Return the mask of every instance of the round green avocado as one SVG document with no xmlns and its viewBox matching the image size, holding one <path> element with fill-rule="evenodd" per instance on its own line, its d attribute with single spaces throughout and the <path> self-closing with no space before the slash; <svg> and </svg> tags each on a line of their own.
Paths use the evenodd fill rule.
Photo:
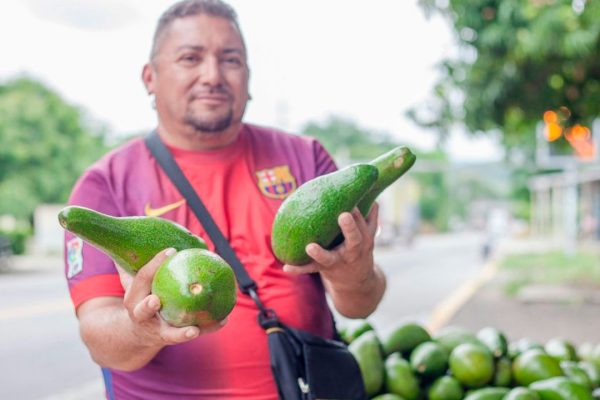
<svg viewBox="0 0 600 400">
<path fill-rule="evenodd" d="M 164 262 L 159 268 L 154 277 L 152 284 L 152 293 L 159 297 L 161 305 L 160 314 L 165 321 L 176 327 L 195 325 L 202 327 L 211 325 L 224 319 L 232 310 L 236 302 L 237 292 L 235 277 L 232 269 L 224 260 L 215 253 L 202 249 L 187 249 L 179 252 Z"/>
</svg>

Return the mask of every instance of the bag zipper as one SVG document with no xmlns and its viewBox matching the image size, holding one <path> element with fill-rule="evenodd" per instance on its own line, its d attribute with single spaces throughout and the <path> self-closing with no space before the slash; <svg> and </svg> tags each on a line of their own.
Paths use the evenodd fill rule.
<svg viewBox="0 0 600 400">
<path fill-rule="evenodd" d="M 299 377 L 298 380 L 298 385 L 300 389 L 300 391 L 306 396 L 302 396 L 307 399 L 310 392 L 310 389 L 309 384 L 304 381 L 302 377 Z"/>
</svg>

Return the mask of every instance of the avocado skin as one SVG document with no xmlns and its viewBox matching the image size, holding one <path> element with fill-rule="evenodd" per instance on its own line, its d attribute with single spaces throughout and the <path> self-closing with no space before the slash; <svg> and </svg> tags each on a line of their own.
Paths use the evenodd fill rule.
<svg viewBox="0 0 600 400">
<path fill-rule="evenodd" d="M 194 248 L 182 250 L 164 262 L 157 271 L 152 283 L 152 293 L 159 297 L 161 304 L 160 316 L 172 326 L 180 327 L 194 325 L 202 327 L 211 325 L 222 320 L 231 312 L 235 305 L 237 296 L 236 282 L 234 273 L 230 266 L 218 255 L 207 250 Z M 199 285 L 200 289 L 196 294 L 192 289 L 193 285 Z"/>
<path fill-rule="evenodd" d="M 357 205 L 363 216 L 367 216 L 375 200 L 384 190 L 398 179 L 412 167 L 416 160 L 416 156 L 406 147 L 397 147 L 369 162 L 369 164 L 375 166 L 378 170 L 378 179 L 368 192 L 360 201 Z"/>
<path fill-rule="evenodd" d="M 200 248 L 207 249 L 206 243 L 200 238 L 196 236 L 180 225 L 168 220 L 156 217 L 135 216 L 131 217 L 113 217 L 84 207 L 74 206 L 68 206 L 61 210 L 58 215 L 59 222 L 61 226 L 102 251 L 108 255 L 121 267 L 130 274 L 134 275 L 158 253 L 167 248 L 172 247 L 179 251 L 190 248 Z"/>
<path fill-rule="evenodd" d="M 329 247 L 334 240 L 341 232 L 338 222 L 338 216 L 342 213 L 351 211 L 371 188 L 378 178 L 378 170 L 375 166 L 367 164 L 356 164 L 313 179 L 303 184 L 283 202 L 274 219 L 272 230 L 272 249 L 277 258 L 284 263 L 294 265 L 304 265 L 310 262 L 310 258 L 305 251 L 305 247 L 310 243 L 314 242 L 325 248 Z"/>
<path fill-rule="evenodd" d="M 376 199 L 384 190 L 398 179 L 412 167 L 416 160 L 416 156 L 406 147 L 397 147 L 370 161 L 369 164 L 375 166 L 378 170 L 378 179 L 372 187 L 359 202 L 357 206 L 364 218 L 367 217 Z M 344 237 L 341 232 L 328 247 L 330 249 L 336 247 L 344 241 Z"/>
</svg>

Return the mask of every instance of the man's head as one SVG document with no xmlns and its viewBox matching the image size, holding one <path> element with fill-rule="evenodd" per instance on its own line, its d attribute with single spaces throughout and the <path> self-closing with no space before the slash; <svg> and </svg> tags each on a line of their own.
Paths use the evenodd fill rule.
<svg viewBox="0 0 600 400">
<path fill-rule="evenodd" d="M 150 57 L 153 61 L 157 53 L 160 43 L 169 27 L 176 19 L 203 14 L 214 17 L 220 17 L 231 22 L 239 32 L 241 32 L 237 18 L 237 14 L 231 6 L 219 0 L 184 0 L 174 4 L 161 15 L 158 22 L 154 33 Z"/>
<path fill-rule="evenodd" d="M 248 99 L 248 85 L 249 73 L 245 46 L 237 20 L 236 12 L 228 5 L 218 0 L 185 0 L 170 7 L 160 18 L 155 33 L 151 53 L 150 62 L 144 66 L 142 77 L 149 93 L 154 94 L 160 124 L 172 135 L 197 135 L 204 136 L 238 130 Z"/>
</svg>

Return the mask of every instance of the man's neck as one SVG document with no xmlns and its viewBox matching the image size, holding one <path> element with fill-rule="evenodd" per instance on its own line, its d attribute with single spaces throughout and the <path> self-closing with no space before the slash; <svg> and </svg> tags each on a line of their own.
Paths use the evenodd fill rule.
<svg viewBox="0 0 600 400">
<path fill-rule="evenodd" d="M 157 129 L 160 136 L 168 145 L 185 150 L 214 150 L 229 146 L 237 139 L 241 130 L 242 122 L 233 124 L 225 130 L 220 132 L 200 132 L 191 130 L 182 132 L 181 130 L 173 129 L 167 129 L 160 121 Z"/>
</svg>

